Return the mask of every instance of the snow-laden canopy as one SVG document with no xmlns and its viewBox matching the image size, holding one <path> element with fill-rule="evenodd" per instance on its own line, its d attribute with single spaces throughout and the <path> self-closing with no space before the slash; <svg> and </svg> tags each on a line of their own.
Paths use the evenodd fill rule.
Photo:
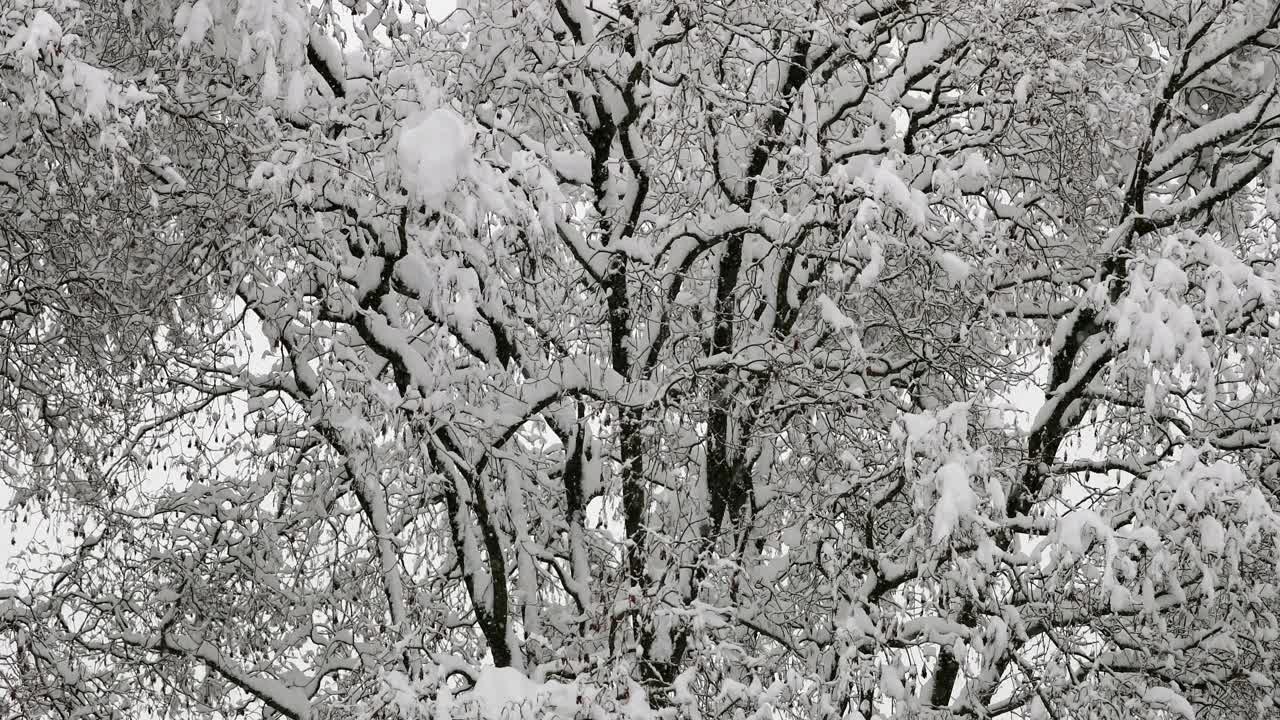
<svg viewBox="0 0 1280 720">
<path fill-rule="evenodd" d="M 1280 435 L 1277 269 L 1277 76 L 1280 6 L 1268 1 L 1175 2 L 471 1 L 441 19 L 415 0 L 212 0 L 115 3 L 11 0 L 0 7 L 0 459 L 17 527 L 46 517 L 60 538 L 27 546 L 0 585 L 0 716 L 620 718 L 1221 717 L 1273 712 Z"/>
</svg>

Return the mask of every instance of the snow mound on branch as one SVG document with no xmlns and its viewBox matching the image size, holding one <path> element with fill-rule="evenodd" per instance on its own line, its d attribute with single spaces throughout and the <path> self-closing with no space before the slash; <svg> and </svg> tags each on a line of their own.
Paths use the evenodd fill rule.
<svg viewBox="0 0 1280 720">
<path fill-rule="evenodd" d="M 972 517 L 977 509 L 978 499 L 970 485 L 969 473 L 961 463 L 953 461 L 945 464 L 935 473 L 937 499 L 934 510 L 932 542 L 939 543 L 949 537 L 961 521 Z"/>
<path fill-rule="evenodd" d="M 1224 527 L 1218 519 L 1211 515 L 1206 515 L 1201 518 L 1200 525 L 1201 540 L 1200 544 L 1202 552 L 1209 555 L 1222 555 L 1226 547 L 1226 532 Z"/>
<path fill-rule="evenodd" d="M 1144 702 L 1154 705 L 1176 716 L 1180 716 L 1186 720 L 1195 720 L 1196 715 L 1193 706 L 1179 693 L 1169 688 L 1161 687 L 1155 687 L 1147 689 L 1143 696 Z"/>
<path fill-rule="evenodd" d="M 817 301 L 823 320 L 836 331 L 855 330 L 857 323 L 844 314 L 835 302 L 827 294 L 820 294 Z"/>
<path fill-rule="evenodd" d="M 867 244 L 867 263 L 859 273 L 857 279 L 859 286 L 866 290 L 874 285 L 884 267 L 884 256 L 883 249 L 879 243 L 872 241 Z"/>
<path fill-rule="evenodd" d="M 194 4 L 185 3 L 177 10 L 174 20 L 174 29 L 181 33 L 177 43 L 177 48 L 180 54 L 184 53 L 203 42 L 208 32 L 214 26 L 214 19 L 208 0 L 198 0 Z"/>
<path fill-rule="evenodd" d="M 484 668 L 479 674 L 475 685 L 469 695 L 484 718 L 514 718 L 554 716 L 554 709 L 561 706 L 568 708 L 575 706 L 575 696 L 568 692 L 568 687 L 555 683 L 538 684 L 513 668 Z"/>
<path fill-rule="evenodd" d="M 460 180 L 468 174 L 472 137 L 472 133 L 460 116 L 449 108 L 442 107 L 411 116 L 399 135 L 398 156 L 404 186 L 413 199 L 424 203 L 431 208 L 438 207 Z"/>
<path fill-rule="evenodd" d="M 934 258 L 946 275 L 950 287 L 960 286 L 972 273 L 972 267 L 955 253 L 939 251 Z"/>
<path fill-rule="evenodd" d="M 990 181 L 991 172 L 988 164 L 984 157 L 978 152 L 972 152 L 967 155 L 962 165 L 957 172 L 957 185 L 963 192 L 976 193 L 984 189 Z"/>
<path fill-rule="evenodd" d="M 901 417 L 901 426 L 894 429 L 894 439 L 904 443 L 904 466 L 909 470 L 915 466 L 917 457 L 933 457 L 941 460 L 953 457 L 956 452 L 966 453 L 970 450 L 968 443 L 968 418 L 970 407 L 969 402 L 956 402 L 945 407 L 920 413 L 904 413 Z"/>
<path fill-rule="evenodd" d="M 906 218 L 916 226 L 924 226 L 927 218 L 927 201 L 920 191 L 909 187 L 900 175 L 896 164 L 892 159 L 886 158 L 880 164 L 869 167 L 867 178 L 875 195 L 892 205 Z"/>
<path fill-rule="evenodd" d="M 538 682 L 511 668 L 477 668 L 475 685 L 469 690 L 448 698 L 444 704 L 437 702 L 434 714 L 435 718 L 476 718 L 480 720 L 572 720 L 597 714 L 589 712 L 592 706 L 599 707 L 602 701 L 612 709 L 608 715 L 616 720 L 654 720 L 655 716 L 649 706 L 644 689 L 631 680 L 622 687 L 601 687 L 579 681 L 568 683 L 547 680 Z"/>
<path fill-rule="evenodd" d="M 471 718 L 475 720 L 567 720 L 580 716 L 584 703 L 594 695 L 589 688 L 553 681 L 538 682 L 511 668 L 482 667 L 474 669 L 474 685 L 455 693 L 442 686 L 439 678 L 426 678 L 416 681 L 397 671 L 386 672 L 382 678 L 393 702 L 403 718 Z M 435 701 L 423 701 L 433 695 Z"/>
<path fill-rule="evenodd" d="M 19 29 L 10 39 L 4 49 L 4 54 L 15 54 L 30 61 L 34 61 L 40 52 L 51 46 L 56 46 L 62 42 L 63 32 L 61 25 L 47 12 L 43 10 L 37 10 L 29 24 L 25 29 Z"/>
<path fill-rule="evenodd" d="M 1093 531 L 1095 541 L 1107 543 L 1112 538 L 1112 528 L 1098 513 L 1090 509 L 1082 508 L 1071 512 L 1058 519 L 1058 539 L 1060 544 L 1078 556 L 1082 556 L 1091 544 L 1087 533 Z"/>
</svg>

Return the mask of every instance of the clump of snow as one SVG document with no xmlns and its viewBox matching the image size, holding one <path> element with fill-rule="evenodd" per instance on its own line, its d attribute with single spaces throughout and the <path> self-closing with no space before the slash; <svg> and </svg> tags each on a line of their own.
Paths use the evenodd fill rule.
<svg viewBox="0 0 1280 720">
<path fill-rule="evenodd" d="M 264 72 L 260 84 L 260 92 L 263 100 L 268 103 L 274 102 L 279 97 L 280 91 L 280 76 L 275 57 L 273 53 L 268 53 L 265 61 Z"/>
<path fill-rule="evenodd" d="M 1280 219 L 1280 194 L 1276 191 L 1280 186 L 1280 146 L 1273 151 L 1268 173 L 1268 180 L 1265 193 L 1265 207 L 1268 214 L 1272 219 Z"/>
<path fill-rule="evenodd" d="M 985 158 L 979 152 L 972 152 L 965 156 L 964 162 L 956 172 L 955 181 L 957 188 L 966 193 L 977 193 L 984 189 L 989 182 L 990 174 L 990 168 Z"/>
<path fill-rule="evenodd" d="M 902 426 L 894 431 L 895 440 L 904 441 L 904 466 L 909 470 L 913 467 L 916 455 L 941 459 L 950 458 L 956 453 L 968 452 L 968 418 L 970 407 L 969 402 L 956 402 L 945 407 L 919 413 L 905 413 L 901 416 Z"/>
<path fill-rule="evenodd" d="M 821 294 L 817 300 L 822 319 L 837 333 L 847 338 L 856 355 L 861 356 L 865 355 L 857 330 L 857 323 L 846 315 L 843 312 L 833 300 L 825 294 Z"/>
<path fill-rule="evenodd" d="M 1112 528 L 1095 511 L 1088 509 L 1078 509 L 1067 514 L 1058 520 L 1058 539 L 1061 544 L 1077 555 L 1083 555 L 1090 543 L 1086 535 L 1086 530 L 1092 530 L 1097 540 L 1107 542 L 1112 538 Z"/>
<path fill-rule="evenodd" d="M 341 87 L 345 89 L 347 82 L 347 69 L 342 49 L 334 38 L 321 31 L 319 27 L 313 24 L 309 31 L 308 43 L 324 65 L 334 76 Z"/>
<path fill-rule="evenodd" d="M 656 261 L 657 253 L 652 241 L 644 236 L 626 236 L 613 239 L 609 248 L 615 252 L 623 254 L 632 259 L 645 264 L 651 264 Z"/>
<path fill-rule="evenodd" d="M 971 484 L 972 478 L 986 475 L 985 451 L 971 447 L 968 437 L 968 417 L 970 406 L 968 402 L 956 402 L 945 407 L 914 414 L 903 414 L 901 428 L 894 430 L 894 439 L 904 442 L 903 469 L 917 478 L 914 504 L 921 515 L 932 512 L 932 542 L 939 543 L 950 537 L 962 523 L 970 522 L 989 527 L 992 521 L 978 512 L 979 498 Z M 993 501 L 1003 505 L 999 492 L 993 496 Z"/>
<path fill-rule="evenodd" d="M 539 692 L 538 686 L 517 670 L 510 668 L 487 668 L 480 673 L 472 692 L 485 716 L 500 717 L 509 712 L 516 717 L 523 716 L 527 710 L 522 706 L 528 706 L 527 712 L 533 713 L 536 709 Z"/>
<path fill-rule="evenodd" d="M 894 699 L 902 699 L 906 697 L 907 692 L 903 683 L 900 670 L 895 666 L 886 664 L 881 667 L 879 685 L 882 692 L 885 696 Z"/>
<path fill-rule="evenodd" d="M 1269 678 L 1259 673 L 1252 671 L 1248 671 L 1245 673 L 1249 682 L 1259 687 L 1270 688 L 1274 686 L 1274 682 Z"/>
<path fill-rule="evenodd" d="M 1004 516 L 1007 503 L 1007 496 L 1003 486 L 998 477 L 992 475 L 987 478 L 986 487 L 989 503 L 993 512 L 1000 517 Z"/>
<path fill-rule="evenodd" d="M 1132 607 L 1133 601 L 1132 593 L 1127 588 L 1110 578 L 1108 580 L 1110 587 L 1108 594 L 1108 602 L 1110 609 L 1114 612 L 1123 612 Z"/>
<path fill-rule="evenodd" d="M 174 20 L 174 28 L 181 33 L 177 43 L 178 53 L 184 53 L 192 47 L 200 44 L 213 25 L 213 17 L 207 0 L 198 0 L 193 4 L 185 3 L 177 10 Z"/>
<path fill-rule="evenodd" d="M 57 20 L 44 10 L 37 10 L 26 28 L 18 30 L 10 39 L 4 50 L 5 54 L 15 54 L 30 61 L 34 61 L 41 51 L 52 45 L 60 44 L 63 36 L 63 30 Z"/>
<path fill-rule="evenodd" d="M 297 68 L 289 73 L 289 77 L 284 98 L 284 107 L 287 112 L 294 113 L 301 111 L 305 104 L 307 85 L 306 75 Z"/>
<path fill-rule="evenodd" d="M 579 699 L 584 691 L 580 687 L 552 681 L 536 682 L 513 668 L 486 667 L 477 669 L 475 686 L 469 691 L 453 697 L 450 709 L 437 706 L 437 716 L 481 718 L 485 720 L 544 720 L 575 717 L 579 709 Z"/>
<path fill-rule="evenodd" d="M 1137 527 L 1128 528 L 1116 534 L 1124 539 L 1133 543 L 1138 543 L 1153 551 L 1158 551 L 1162 546 L 1160 535 L 1156 529 L 1148 526 L 1135 526 Z"/>
<path fill-rule="evenodd" d="M 858 284 L 865 289 L 869 288 L 875 283 L 884 267 L 884 257 L 883 250 L 880 244 L 875 242 L 870 242 L 867 249 L 868 257 L 868 262 L 860 272 L 857 277 Z"/>
<path fill-rule="evenodd" d="M 917 225 L 924 225 L 927 215 L 927 201 L 921 192 L 908 187 L 900 175 L 893 159 L 885 158 L 882 162 L 869 168 L 868 177 L 874 193 L 896 207 L 902 215 Z"/>
<path fill-rule="evenodd" d="M 1202 552 L 1211 555 L 1221 555 L 1225 548 L 1225 529 L 1219 520 L 1211 515 L 1207 515 L 1202 518 L 1200 523 L 1201 545 Z"/>
<path fill-rule="evenodd" d="M 977 507 L 977 498 L 970 485 L 969 473 L 961 462 L 952 461 L 943 465 L 935 474 L 937 498 L 934 510 L 932 542 L 937 543 L 946 540 L 960 523 L 973 515 Z"/>
<path fill-rule="evenodd" d="M 391 692 L 391 700 L 400 712 L 402 717 L 412 717 L 418 706 L 417 694 L 410 679 L 405 675 L 397 671 L 391 671 L 384 674 L 383 680 Z"/>
<path fill-rule="evenodd" d="M 1187 720 L 1195 720 L 1195 711 L 1192 705 L 1179 693 L 1171 688 L 1159 687 L 1154 687 L 1146 690 L 1143 696 L 1143 701 Z"/>
<path fill-rule="evenodd" d="M 951 288 L 960 285 L 972 274 L 972 267 L 965 261 L 953 253 L 942 251 L 935 256 L 936 261 L 946 274 Z"/>
<path fill-rule="evenodd" d="M 568 181 L 580 184 L 586 184 L 590 182 L 591 164 L 590 159 L 585 153 L 573 151 L 551 150 L 548 154 L 548 159 L 553 169 Z"/>
<path fill-rule="evenodd" d="M 857 323 L 844 314 L 833 300 L 824 293 L 818 297 L 817 302 L 823 320 L 837 332 L 856 329 Z"/>
<path fill-rule="evenodd" d="M 1013 93 L 1015 103 L 1019 105 L 1024 105 L 1027 101 L 1032 79 L 1031 74 L 1025 74 L 1019 78 L 1015 85 Z"/>
<path fill-rule="evenodd" d="M 438 207 L 453 188 L 468 172 L 472 133 L 458 114 L 445 106 L 410 116 L 399 136 L 398 153 L 403 185 L 413 198 L 431 207 Z"/>
<path fill-rule="evenodd" d="M 61 82 L 61 88 L 75 99 L 85 116 L 97 120 L 104 118 L 109 113 L 112 102 L 113 78 L 109 72 L 78 61 L 68 60 L 64 65 L 64 70 Z"/>
<path fill-rule="evenodd" d="M 1200 326 L 1193 308 L 1180 299 L 1176 291 L 1159 289 L 1156 279 L 1140 274 L 1132 278 L 1129 293 L 1109 311 L 1109 316 L 1115 323 L 1117 340 L 1128 341 L 1131 353 L 1148 353 L 1152 362 L 1204 370 L 1209 368 L 1210 364 Z M 1185 282 L 1176 266 L 1166 264 L 1159 267 L 1159 282 L 1177 284 Z"/>
<path fill-rule="evenodd" d="M 693 683 L 695 682 L 697 670 L 693 667 L 688 667 L 673 681 L 673 692 L 675 704 L 683 706 L 695 706 L 698 699 L 693 689 Z"/>
<path fill-rule="evenodd" d="M 864 198 L 859 204 L 853 222 L 853 226 L 859 228 L 863 228 L 878 221 L 880 217 L 880 206 L 876 201 L 870 198 Z"/>
<path fill-rule="evenodd" d="M 1161 257 L 1156 263 L 1153 272 L 1153 283 L 1156 288 L 1163 291 L 1169 291 L 1180 292 L 1185 290 L 1188 279 L 1186 274 L 1177 262 L 1167 257 Z"/>
</svg>

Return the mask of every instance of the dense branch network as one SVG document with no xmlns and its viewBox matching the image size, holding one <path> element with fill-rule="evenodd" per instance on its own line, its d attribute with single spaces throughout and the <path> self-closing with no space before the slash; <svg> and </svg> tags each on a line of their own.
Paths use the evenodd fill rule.
<svg viewBox="0 0 1280 720">
<path fill-rule="evenodd" d="M 718 2 L 476 1 L 438 19 L 413 2 L 194 1 L 171 7 L 83 8 L 29 0 L 0 11 L 0 212 L 1 471 L 19 509 L 36 509 L 72 531 L 43 562 L 0 584 L 0 679 L 11 692 L 4 716 L 132 716 L 139 706 L 227 717 L 248 711 L 294 719 L 524 713 L 530 717 L 1131 717 L 1143 713 L 1226 715 L 1272 703 L 1280 420 L 1275 204 L 1279 6 L 1254 0 L 1201 3 Z"/>
</svg>

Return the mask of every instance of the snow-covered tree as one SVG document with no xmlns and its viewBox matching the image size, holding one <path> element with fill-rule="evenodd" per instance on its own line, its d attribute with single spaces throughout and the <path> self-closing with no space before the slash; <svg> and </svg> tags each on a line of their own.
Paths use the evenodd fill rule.
<svg viewBox="0 0 1280 720">
<path fill-rule="evenodd" d="M 3 475 L 18 511 L 43 513 L 64 535 L 0 582 L 0 707 L 7 716 L 522 717 L 625 718 L 1208 717 L 1273 712 L 1280 455 L 1280 274 L 1277 264 L 1280 3 L 1255 0 L 1108 2 L 733 0 L 474 0 L 435 18 L 415 0 L 209 0 L 112 3 L 10 0 L 0 5 L 0 231 Z"/>
</svg>

